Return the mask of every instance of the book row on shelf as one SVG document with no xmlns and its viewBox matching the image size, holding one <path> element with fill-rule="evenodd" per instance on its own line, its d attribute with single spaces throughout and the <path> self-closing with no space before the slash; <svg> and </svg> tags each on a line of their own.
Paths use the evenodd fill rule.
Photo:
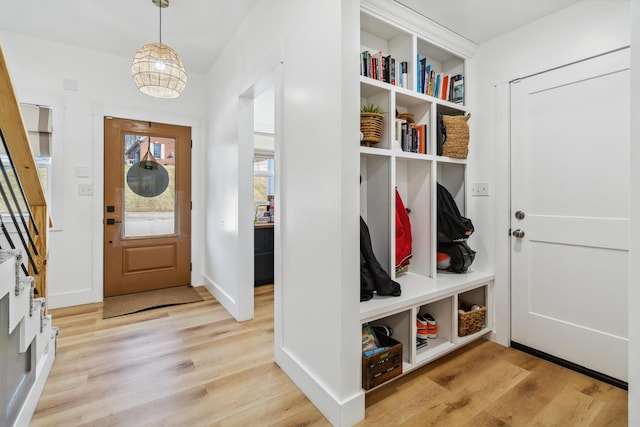
<svg viewBox="0 0 640 427">
<path fill-rule="evenodd" d="M 450 74 L 437 71 L 433 64 L 427 63 L 427 58 L 418 55 L 416 73 L 417 78 L 416 91 L 440 99 L 460 104 L 464 103 L 464 74 Z M 395 60 L 391 55 L 387 55 L 380 51 L 373 53 L 365 49 L 361 54 L 360 67 L 360 75 L 405 88 L 409 88 L 408 62 Z"/>
<path fill-rule="evenodd" d="M 418 81 L 417 91 L 430 96 L 456 103 L 463 103 L 464 97 L 464 78 L 462 74 L 451 75 L 449 74 L 436 72 L 432 64 L 427 64 L 427 58 L 420 58 L 418 54 L 418 65 L 417 69 Z"/>
<path fill-rule="evenodd" d="M 396 148 L 399 148 L 403 151 L 424 154 L 428 154 L 428 141 L 427 124 L 416 124 L 407 120 L 396 118 L 396 127 L 395 138 Z"/>
<path fill-rule="evenodd" d="M 382 52 L 372 53 L 366 50 L 362 52 L 360 64 L 360 75 L 394 85 L 406 88 L 408 87 L 408 63 L 405 61 L 397 61 L 390 55 L 384 55 Z"/>
</svg>

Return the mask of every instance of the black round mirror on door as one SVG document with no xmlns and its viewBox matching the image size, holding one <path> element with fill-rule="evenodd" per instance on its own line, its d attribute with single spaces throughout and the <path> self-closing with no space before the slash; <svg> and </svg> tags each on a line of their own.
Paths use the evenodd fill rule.
<svg viewBox="0 0 640 427">
<path fill-rule="evenodd" d="M 157 196 L 161 194 L 167 189 L 169 182 L 168 172 L 164 166 L 156 162 L 153 158 L 148 159 L 146 155 L 143 160 L 131 167 L 127 173 L 127 184 L 134 193 L 140 196 L 149 198 Z"/>
</svg>

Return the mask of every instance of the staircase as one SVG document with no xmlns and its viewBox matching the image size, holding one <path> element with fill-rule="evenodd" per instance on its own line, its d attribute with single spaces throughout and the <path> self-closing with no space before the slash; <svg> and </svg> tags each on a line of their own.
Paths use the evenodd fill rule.
<svg viewBox="0 0 640 427">
<path fill-rule="evenodd" d="M 51 315 L 45 315 L 45 298 L 34 298 L 34 282 L 32 276 L 20 277 L 21 254 L 20 250 L 0 250 L 0 426 L 28 426 L 41 394 L 55 357 L 58 328 L 52 326 Z"/>
<path fill-rule="evenodd" d="M 0 44 L 0 311 L 0 427 L 28 426 L 43 389 L 54 360 L 58 329 L 52 326 L 51 317 L 47 312 L 45 297 L 47 296 L 46 265 L 48 253 L 48 231 L 51 224 L 45 193 L 41 184 L 33 154 L 18 102 Z"/>
</svg>

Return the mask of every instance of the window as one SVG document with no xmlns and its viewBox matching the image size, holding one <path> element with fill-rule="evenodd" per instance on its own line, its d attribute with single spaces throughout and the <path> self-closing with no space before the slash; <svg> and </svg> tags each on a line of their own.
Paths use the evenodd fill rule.
<svg viewBox="0 0 640 427">
<path fill-rule="evenodd" d="M 125 134 L 123 140 L 123 149 L 124 175 L 123 180 L 126 184 L 124 191 L 124 216 L 123 223 L 124 237 L 132 237 L 170 235 L 176 233 L 176 208 L 175 153 L 169 161 L 160 161 L 167 145 L 171 151 L 175 150 L 175 138 L 168 138 L 143 135 Z M 165 170 L 168 183 L 166 189 L 161 189 L 159 193 L 152 194 L 156 184 L 151 184 L 147 181 L 149 175 L 141 176 L 135 172 L 140 170 L 137 163 L 144 159 L 148 151 L 164 166 L 158 166 L 158 173 L 161 168 Z M 141 193 L 134 189 L 146 189 Z M 136 185 L 132 189 L 132 183 Z"/>
<path fill-rule="evenodd" d="M 162 144 L 158 142 L 151 144 L 153 157 L 154 156 L 157 160 L 164 158 L 163 153 L 163 144 Z"/>
<path fill-rule="evenodd" d="M 271 157 L 261 156 L 259 157 L 254 157 L 254 201 L 256 204 L 263 203 L 268 203 L 269 197 L 273 195 L 275 190 L 274 179 L 274 159 Z"/>
</svg>

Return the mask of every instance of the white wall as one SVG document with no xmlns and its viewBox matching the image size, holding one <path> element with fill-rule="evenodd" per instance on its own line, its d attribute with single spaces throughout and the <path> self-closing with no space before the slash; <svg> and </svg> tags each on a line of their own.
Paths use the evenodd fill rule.
<svg viewBox="0 0 640 427">
<path fill-rule="evenodd" d="M 629 367 L 628 426 L 634 426 L 640 425 L 640 363 L 640 312 L 638 308 L 640 300 L 640 252 L 640 146 L 637 142 L 640 138 L 640 120 L 631 120 L 631 141 L 635 141 L 631 146 L 631 236 L 629 262 L 630 269 L 629 276 L 629 354 L 628 361 Z M 640 2 L 631 1 L 631 42 L 632 46 L 631 55 L 631 117 L 640 117 Z"/>
<path fill-rule="evenodd" d="M 250 295 L 254 289 L 237 287 L 241 278 L 253 283 L 246 264 L 252 262 L 252 212 L 238 196 L 252 186 L 251 146 L 237 144 L 242 131 L 238 119 L 246 117 L 247 104 L 238 97 L 269 72 L 276 78 L 278 117 L 278 174 L 280 183 L 276 318 L 275 359 L 335 425 L 350 425 L 364 417 L 364 397 L 360 385 L 359 264 L 358 196 L 358 2 L 336 0 L 307 2 L 281 0 L 259 2 L 206 78 L 190 73 L 185 93 L 176 100 L 156 100 L 139 93 L 130 79 L 130 59 L 0 31 L 3 47 L 20 101 L 53 105 L 55 119 L 63 115 L 61 126 L 54 129 L 55 141 L 63 144 L 63 154 L 54 160 L 63 187 L 53 197 L 64 209 L 51 235 L 48 277 L 50 309 L 102 300 L 102 255 L 103 143 L 102 116 L 108 115 L 193 126 L 193 283 L 207 282 L 233 301 L 227 307 L 235 316 L 242 317 L 233 306 L 237 297 Z M 77 195 L 77 184 L 93 184 L 94 196 Z M 77 166 L 89 166 L 90 178 L 79 178 L 74 175 Z M 77 86 L 77 90 L 64 90 L 64 80 Z M 344 111 L 353 111 L 353 117 L 346 117 Z M 209 146 L 205 157 L 204 140 Z"/>
<path fill-rule="evenodd" d="M 0 37 L 5 55 L 19 101 L 53 106 L 54 156 L 53 160 L 54 188 L 53 230 L 50 234 L 48 269 L 48 303 L 50 308 L 69 306 L 101 301 L 103 293 L 102 263 L 103 139 L 102 119 L 106 115 L 191 126 L 194 145 L 192 172 L 194 176 L 192 194 L 194 205 L 192 220 L 193 248 L 201 248 L 203 192 L 200 176 L 202 170 L 201 157 L 203 131 L 201 123 L 204 106 L 204 76 L 191 73 L 183 96 L 174 100 L 158 100 L 139 93 L 131 79 L 131 59 L 73 47 L 0 30 Z M 193 250 L 194 271 L 191 282 L 196 285 L 202 284 L 200 250 Z M 78 184 L 93 184 L 93 196 L 78 196 Z M 88 166 L 91 174 L 88 178 L 75 177 L 78 166 Z M 77 85 L 77 90 L 65 90 L 63 84 L 65 79 Z"/>
<path fill-rule="evenodd" d="M 471 197 L 470 206 L 476 231 L 473 237 L 475 246 L 482 248 L 474 262 L 480 270 L 495 270 L 496 340 L 504 345 L 509 345 L 509 185 L 509 84 L 510 80 L 563 65 L 628 45 L 630 28 L 628 1 L 585 0 L 517 30 L 480 45 L 471 65 L 475 71 L 468 89 L 472 91 L 473 131 L 473 163 L 470 167 L 469 175 L 471 182 L 489 182 L 492 192 L 489 197 Z"/>
<path fill-rule="evenodd" d="M 359 333 L 358 188 L 358 2 L 333 0 L 299 2 L 295 0 L 263 0 L 256 5 L 213 66 L 208 76 L 210 103 L 207 121 L 212 124 L 207 135 L 205 270 L 207 285 L 231 313 L 239 320 L 250 318 L 253 312 L 243 304 L 252 296 L 253 280 L 248 263 L 253 263 L 252 162 L 252 139 L 245 137 L 249 105 L 241 95 L 268 75 L 274 76 L 276 114 L 276 207 L 275 360 L 333 424 L 349 425 L 364 417 L 364 401 L 357 369 L 360 365 Z"/>
</svg>

